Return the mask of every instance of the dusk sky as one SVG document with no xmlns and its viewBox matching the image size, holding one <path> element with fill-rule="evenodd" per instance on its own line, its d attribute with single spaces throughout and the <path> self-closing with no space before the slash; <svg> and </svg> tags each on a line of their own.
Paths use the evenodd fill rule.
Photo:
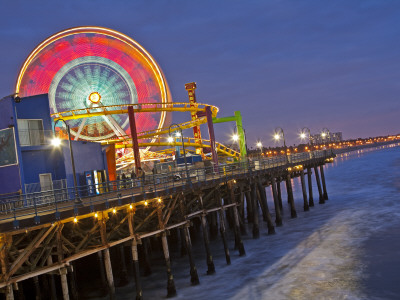
<svg viewBox="0 0 400 300">
<path fill-rule="evenodd" d="M 350 1 L 293 1 L 148 1 L 82 1 L 9 1 L 1 0 L 0 39 L 1 68 L 0 73 L 0 98 L 13 93 L 17 75 L 25 59 L 38 44 L 52 34 L 70 27 L 89 25 L 108 27 L 128 35 L 144 46 L 158 62 L 166 76 L 174 101 L 189 101 L 183 84 L 196 81 L 198 102 L 213 104 L 220 108 L 219 117 L 230 116 L 237 110 L 242 112 L 249 147 L 254 146 L 256 139 L 261 139 L 265 146 L 273 146 L 272 135 L 275 127 L 280 126 L 284 129 L 288 144 L 300 143 L 297 134 L 301 128 L 307 126 L 315 134 L 325 127 L 332 132 L 341 131 L 346 139 L 399 133 L 400 91 L 400 1 Z M 234 124 L 215 124 L 217 140 L 227 142 L 234 129 Z M 189 119 L 188 115 L 183 116 L 176 113 L 173 117 L 175 122 Z M 204 139 L 209 137 L 203 130 Z"/>
</svg>

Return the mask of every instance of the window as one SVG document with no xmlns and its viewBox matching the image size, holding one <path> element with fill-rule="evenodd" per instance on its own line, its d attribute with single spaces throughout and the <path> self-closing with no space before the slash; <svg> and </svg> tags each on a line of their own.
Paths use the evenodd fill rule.
<svg viewBox="0 0 400 300">
<path fill-rule="evenodd" d="M 25 119 L 18 119 L 17 121 L 20 145 L 23 146 L 29 146 L 40 145 L 44 144 L 44 139 L 43 122 L 41 119 L 37 120 Z"/>
</svg>

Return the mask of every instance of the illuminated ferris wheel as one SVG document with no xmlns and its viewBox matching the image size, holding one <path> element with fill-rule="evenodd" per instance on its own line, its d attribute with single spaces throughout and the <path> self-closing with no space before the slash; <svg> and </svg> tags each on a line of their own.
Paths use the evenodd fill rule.
<svg viewBox="0 0 400 300">
<path fill-rule="evenodd" d="M 168 85 L 160 68 L 150 54 L 139 44 L 128 36 L 110 29 L 99 27 L 76 27 L 54 34 L 36 47 L 26 60 L 19 74 L 16 86 L 16 92 L 20 97 L 24 97 L 48 93 L 51 113 L 85 108 L 100 112 L 113 109 L 111 105 L 151 103 L 166 103 L 171 101 Z M 126 136 L 130 134 L 129 121 L 126 115 L 111 114 L 68 121 L 75 140 L 99 141 Z M 138 132 L 162 128 L 167 118 L 167 112 L 150 112 L 135 115 Z"/>
</svg>

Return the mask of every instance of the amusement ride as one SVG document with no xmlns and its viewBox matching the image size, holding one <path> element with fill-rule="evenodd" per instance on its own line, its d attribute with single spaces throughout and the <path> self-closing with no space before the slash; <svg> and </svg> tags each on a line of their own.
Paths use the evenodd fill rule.
<svg viewBox="0 0 400 300">
<path fill-rule="evenodd" d="M 51 116 L 56 124 L 59 119 L 67 122 L 70 128 L 72 140 L 94 142 L 115 147 L 117 169 L 129 168 L 137 160 L 142 161 L 171 158 L 182 142 L 186 151 L 202 155 L 204 160 L 211 157 L 204 154 L 210 152 L 210 148 L 219 154 L 237 159 L 246 154 L 245 144 L 240 112 L 235 112 L 235 116 L 226 118 L 217 118 L 218 108 L 213 105 L 197 103 L 195 94 L 196 84 L 190 83 L 185 85 L 189 98 L 189 102 L 174 102 L 163 72 L 153 57 L 135 40 L 117 31 L 101 27 L 77 27 L 62 31 L 51 36 L 38 45 L 30 54 L 24 63 L 18 76 L 15 93 L 19 97 L 26 97 L 48 93 Z M 210 127 L 210 114 L 207 119 L 207 110 L 211 114 L 213 123 L 236 121 L 240 145 L 240 153 L 215 141 L 213 137 L 207 140 L 202 138 L 200 126 L 207 123 Z M 183 112 L 191 114 L 191 120 L 171 128 L 172 112 Z M 170 138 L 170 133 L 193 128 L 193 137 Z M 56 127 L 55 131 L 61 131 L 61 127 Z"/>
</svg>

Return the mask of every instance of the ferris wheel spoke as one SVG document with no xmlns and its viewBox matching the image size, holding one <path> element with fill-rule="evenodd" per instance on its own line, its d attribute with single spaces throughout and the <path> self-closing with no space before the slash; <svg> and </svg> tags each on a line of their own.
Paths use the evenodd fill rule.
<svg viewBox="0 0 400 300">
<path fill-rule="evenodd" d="M 110 115 L 102 115 L 103 118 L 109 126 L 115 133 L 118 137 L 120 137 L 124 138 L 126 135 L 126 133 L 113 117 Z"/>
<path fill-rule="evenodd" d="M 83 118 L 83 119 L 79 127 L 74 139 L 75 141 L 79 139 L 81 132 L 84 126 L 87 119 L 88 118 Z"/>
</svg>

